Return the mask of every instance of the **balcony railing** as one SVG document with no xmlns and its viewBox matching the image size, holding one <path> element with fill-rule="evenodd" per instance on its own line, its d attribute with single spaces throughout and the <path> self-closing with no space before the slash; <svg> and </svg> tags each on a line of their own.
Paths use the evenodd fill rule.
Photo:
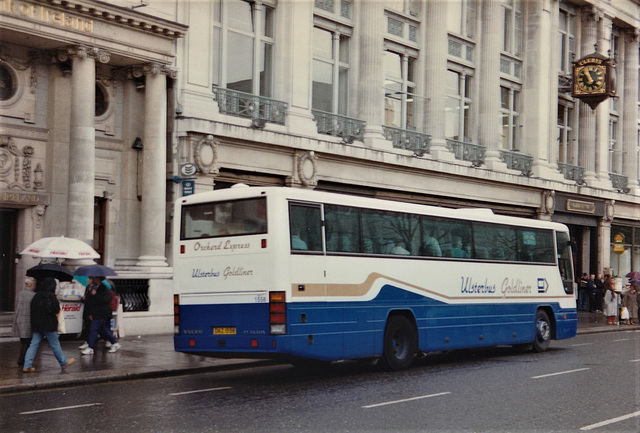
<svg viewBox="0 0 640 433">
<path fill-rule="evenodd" d="M 485 155 L 486 148 L 484 146 L 467 142 L 460 141 L 449 139 L 446 140 L 447 148 L 454 153 L 456 159 L 472 162 L 474 166 L 479 166 L 483 164 Z"/>
<path fill-rule="evenodd" d="M 508 169 L 520 171 L 523 175 L 527 176 L 531 176 L 532 174 L 533 156 L 525 155 L 517 151 L 500 150 L 500 159 L 506 163 Z"/>
<path fill-rule="evenodd" d="M 585 168 L 565 163 L 557 162 L 558 169 L 563 175 L 565 179 L 572 180 L 579 184 L 584 184 L 584 178 Z"/>
<path fill-rule="evenodd" d="M 609 177 L 612 183 L 613 188 L 621 192 L 628 192 L 628 177 L 626 176 L 614 173 L 609 173 Z"/>
<path fill-rule="evenodd" d="M 318 133 L 325 134 L 338 137 L 342 137 L 346 140 L 353 139 L 362 141 L 364 137 L 364 129 L 366 125 L 366 122 L 357 119 L 318 110 L 312 110 L 312 113 L 317 124 Z"/>
<path fill-rule="evenodd" d="M 383 126 L 384 135 L 386 139 L 392 141 L 394 148 L 406 149 L 407 150 L 412 150 L 416 156 L 422 156 L 424 153 L 428 153 L 431 141 L 431 136 L 423 133 L 386 126 Z"/>
<path fill-rule="evenodd" d="M 212 90 L 214 94 L 214 98 L 218 103 L 220 113 L 267 122 L 284 125 L 287 109 L 287 103 L 260 96 L 213 86 Z"/>
</svg>

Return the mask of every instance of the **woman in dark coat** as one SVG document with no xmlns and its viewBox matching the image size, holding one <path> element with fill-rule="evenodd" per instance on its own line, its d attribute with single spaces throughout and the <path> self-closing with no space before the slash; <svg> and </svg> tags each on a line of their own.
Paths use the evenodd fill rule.
<svg viewBox="0 0 640 433">
<path fill-rule="evenodd" d="M 46 338 L 58 362 L 62 368 L 72 365 L 75 361 L 74 357 L 67 360 L 63 352 L 56 332 L 58 324 L 56 316 L 60 310 L 60 305 L 55 294 L 57 284 L 55 278 L 47 277 L 38 282 L 36 288 L 36 292 L 31 302 L 31 322 L 32 338 L 31 343 L 25 357 L 23 372 L 31 372 L 35 371 L 33 364 L 39 345 L 43 338 Z"/>
</svg>

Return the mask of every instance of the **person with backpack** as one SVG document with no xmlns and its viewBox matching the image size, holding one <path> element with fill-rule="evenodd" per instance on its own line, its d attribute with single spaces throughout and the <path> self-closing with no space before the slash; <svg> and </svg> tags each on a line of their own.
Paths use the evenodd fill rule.
<svg viewBox="0 0 640 433">
<path fill-rule="evenodd" d="M 31 302 L 31 324 L 32 336 L 31 343 L 26 353 L 24 363 L 23 372 L 34 372 L 35 368 L 33 364 L 39 345 L 43 338 L 46 338 L 52 350 L 55 357 L 62 368 L 65 368 L 75 363 L 74 357 L 67 359 L 63 352 L 59 341 L 57 332 L 58 324 L 57 315 L 60 311 L 60 305 L 55 293 L 57 283 L 55 279 L 51 277 L 47 277 L 37 282 L 35 294 Z"/>
<path fill-rule="evenodd" d="M 85 300 L 85 309 L 91 322 L 89 337 L 88 346 L 80 352 L 84 355 L 92 355 L 99 335 L 106 339 L 111 345 L 108 353 L 115 353 L 121 346 L 117 341 L 111 331 L 111 320 L 113 316 L 113 311 L 111 305 L 113 294 L 103 277 L 93 277 L 92 279 L 95 284 Z"/>
</svg>

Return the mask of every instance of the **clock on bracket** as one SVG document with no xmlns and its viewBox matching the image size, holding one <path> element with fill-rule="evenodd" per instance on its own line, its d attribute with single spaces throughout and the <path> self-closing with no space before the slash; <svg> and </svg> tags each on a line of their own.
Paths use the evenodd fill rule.
<svg viewBox="0 0 640 433">
<path fill-rule="evenodd" d="M 615 81 L 613 78 L 615 74 L 615 66 L 612 60 L 598 53 L 593 53 L 574 62 L 572 78 L 573 79 L 572 92 L 572 97 L 582 100 L 586 103 L 594 110 L 599 103 L 610 97 L 615 96 Z"/>
</svg>

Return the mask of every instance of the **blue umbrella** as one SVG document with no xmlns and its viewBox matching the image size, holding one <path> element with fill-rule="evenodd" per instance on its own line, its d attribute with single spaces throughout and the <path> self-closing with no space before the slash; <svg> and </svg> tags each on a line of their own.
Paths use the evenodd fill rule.
<svg viewBox="0 0 640 433">
<path fill-rule="evenodd" d="M 94 264 L 94 265 L 83 266 L 75 270 L 74 275 L 77 276 L 98 277 L 117 276 L 116 272 L 111 268 L 103 265 Z"/>
</svg>

